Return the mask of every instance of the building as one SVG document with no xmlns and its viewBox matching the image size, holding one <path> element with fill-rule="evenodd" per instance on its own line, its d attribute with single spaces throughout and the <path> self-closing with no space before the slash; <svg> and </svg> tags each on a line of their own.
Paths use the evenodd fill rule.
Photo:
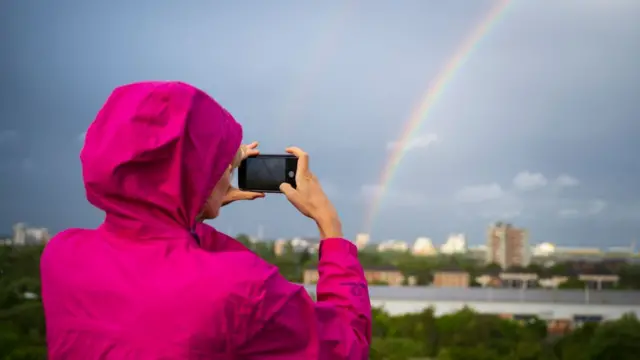
<svg viewBox="0 0 640 360">
<path fill-rule="evenodd" d="M 379 267 L 369 267 L 364 269 L 364 273 L 368 283 L 372 285 L 381 284 L 395 287 L 403 285 L 405 281 L 405 277 L 397 268 L 390 266 L 381 266 Z M 304 284 L 312 284 L 317 283 L 319 276 L 317 267 L 309 267 L 303 271 L 303 280 Z"/>
<path fill-rule="evenodd" d="M 277 239 L 274 243 L 274 254 L 277 256 L 281 256 L 286 252 L 287 242 L 285 239 Z"/>
<path fill-rule="evenodd" d="M 597 262 L 601 261 L 604 257 L 605 253 L 601 249 L 597 248 L 577 247 L 557 247 L 553 256 L 555 260 L 560 261 L 588 261 Z"/>
<path fill-rule="evenodd" d="M 477 246 L 469 247 L 466 254 L 467 258 L 468 258 L 479 264 L 485 262 L 487 257 L 487 246 L 485 245 L 479 245 Z"/>
<path fill-rule="evenodd" d="M 377 249 L 379 252 L 394 251 L 401 252 L 405 252 L 409 250 L 409 246 L 406 242 L 397 240 L 388 240 L 378 245 Z"/>
<path fill-rule="evenodd" d="M 566 262 L 568 275 L 569 275 L 583 282 L 586 288 L 595 290 L 599 290 L 615 288 L 619 280 L 618 274 L 626 264 L 626 260 L 619 260 L 609 259 L 596 262 L 586 260 Z"/>
<path fill-rule="evenodd" d="M 556 289 L 569 280 L 569 277 L 565 276 L 549 276 L 551 277 L 539 278 L 538 283 L 541 287 L 549 289 Z"/>
<path fill-rule="evenodd" d="M 495 263 L 499 265 L 504 269 L 515 267 L 525 267 L 529 265 L 531 257 L 527 231 L 524 229 L 516 228 L 509 224 L 497 223 L 489 228 L 487 238 L 487 254 L 486 263 Z"/>
<path fill-rule="evenodd" d="M 355 243 L 356 247 L 360 250 L 365 248 L 369 242 L 370 240 L 370 235 L 366 233 L 358 233 L 355 238 Z"/>
<path fill-rule="evenodd" d="M 50 236 L 48 230 L 45 228 L 39 228 L 29 227 L 23 223 L 18 223 L 13 226 L 13 231 L 12 244 L 18 246 L 27 245 L 44 244 L 50 240 Z"/>
<path fill-rule="evenodd" d="M 26 244 L 26 225 L 23 223 L 18 223 L 13 225 L 13 244 L 16 245 L 20 246 Z"/>
<path fill-rule="evenodd" d="M 412 254 L 419 256 L 429 256 L 436 255 L 437 251 L 431 240 L 431 239 L 424 237 L 420 237 L 416 239 L 416 240 L 412 248 Z"/>
<path fill-rule="evenodd" d="M 440 252 L 443 254 L 450 254 L 467 253 L 467 244 L 466 239 L 464 234 L 450 234 L 446 242 L 440 247 Z"/>
<path fill-rule="evenodd" d="M 503 272 L 498 275 L 502 287 L 517 288 L 533 288 L 538 287 L 538 275 L 534 273 L 518 272 Z"/>
<path fill-rule="evenodd" d="M 611 289 L 616 287 L 619 281 L 619 276 L 614 274 L 607 275 L 603 274 L 578 274 L 578 280 L 582 281 L 585 285 L 585 287 L 596 290 Z"/>
<path fill-rule="evenodd" d="M 634 313 L 640 317 L 640 306 L 637 301 L 640 297 L 640 291 L 606 291 L 592 292 L 580 290 L 508 289 L 478 288 L 395 287 L 379 286 L 369 286 L 369 292 L 372 306 L 381 307 L 392 315 L 398 315 L 419 312 L 433 306 L 436 317 L 452 313 L 468 307 L 480 313 L 496 315 L 516 320 L 530 318 L 534 316 L 547 322 L 550 331 L 557 333 L 589 321 L 595 322 L 618 319 L 625 314 Z M 315 286 L 306 286 L 307 291 L 315 293 Z"/>
<path fill-rule="evenodd" d="M 434 273 L 433 284 L 434 287 L 450 287 L 465 288 L 469 287 L 470 281 L 470 275 L 468 272 L 461 270 L 446 270 L 442 271 L 438 271 Z"/>
<path fill-rule="evenodd" d="M 291 247 L 294 252 L 300 252 L 307 251 L 313 253 L 317 252 L 319 245 L 319 239 L 304 239 L 299 237 L 295 237 L 289 242 Z"/>
<path fill-rule="evenodd" d="M 553 255 L 555 251 L 555 245 L 551 243 L 545 242 L 532 247 L 532 255 L 534 256 L 543 257 L 547 257 Z"/>
</svg>

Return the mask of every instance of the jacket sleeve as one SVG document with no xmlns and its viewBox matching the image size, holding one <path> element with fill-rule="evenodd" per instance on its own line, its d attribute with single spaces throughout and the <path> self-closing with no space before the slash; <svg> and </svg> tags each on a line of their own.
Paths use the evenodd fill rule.
<svg viewBox="0 0 640 360">
<path fill-rule="evenodd" d="M 363 270 L 357 258 L 357 248 L 345 239 L 327 239 L 322 241 L 320 248 L 319 271 L 319 280 L 317 286 L 317 303 L 312 300 L 304 287 L 287 282 L 273 267 L 265 280 L 253 293 L 246 308 L 251 314 L 246 318 L 247 330 L 241 332 L 243 339 L 238 342 L 238 355 L 247 359 L 279 359 L 364 360 L 368 359 L 371 336 L 371 308 L 367 285 Z"/>
<path fill-rule="evenodd" d="M 251 251 L 240 242 L 233 238 L 223 233 L 219 232 L 214 228 L 204 223 L 198 223 L 196 226 L 196 233 L 198 236 L 201 248 L 207 251 L 216 252 Z"/>
</svg>

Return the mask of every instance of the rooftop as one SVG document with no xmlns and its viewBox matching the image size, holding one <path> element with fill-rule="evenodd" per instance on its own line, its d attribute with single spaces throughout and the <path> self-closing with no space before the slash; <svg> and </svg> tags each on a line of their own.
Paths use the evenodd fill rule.
<svg viewBox="0 0 640 360">
<path fill-rule="evenodd" d="M 538 303 L 585 304 L 585 303 L 594 304 L 640 306 L 640 291 L 610 291 L 606 290 L 598 291 L 568 290 L 554 290 L 532 289 L 523 290 L 517 289 L 473 288 L 448 288 L 426 287 L 406 287 L 368 286 L 371 299 L 380 300 L 413 301 L 423 301 L 482 302 L 515 302 Z M 306 290 L 315 293 L 315 285 L 307 285 Z"/>
</svg>

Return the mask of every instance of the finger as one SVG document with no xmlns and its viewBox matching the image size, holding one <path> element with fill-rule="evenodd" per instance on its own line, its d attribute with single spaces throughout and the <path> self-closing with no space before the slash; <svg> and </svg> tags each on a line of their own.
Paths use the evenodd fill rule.
<svg viewBox="0 0 640 360">
<path fill-rule="evenodd" d="M 308 172 L 309 164 L 308 154 L 306 153 L 301 149 L 297 147 L 290 147 L 286 149 L 286 152 L 295 156 L 298 158 L 297 171 L 297 173 L 301 173 L 304 174 Z"/>
<path fill-rule="evenodd" d="M 293 198 L 294 200 L 298 194 L 296 190 L 288 183 L 282 183 L 279 187 L 280 190 L 287 198 L 288 199 L 293 202 Z"/>
<path fill-rule="evenodd" d="M 249 144 L 245 145 L 247 149 L 254 149 L 258 147 L 259 143 L 256 141 L 253 142 Z"/>
<path fill-rule="evenodd" d="M 258 192 L 241 191 L 240 195 L 243 200 L 253 200 L 259 198 L 264 198 L 266 194 Z"/>
<path fill-rule="evenodd" d="M 259 155 L 260 151 L 257 149 L 248 149 L 245 153 L 245 158 L 253 156 Z"/>
</svg>

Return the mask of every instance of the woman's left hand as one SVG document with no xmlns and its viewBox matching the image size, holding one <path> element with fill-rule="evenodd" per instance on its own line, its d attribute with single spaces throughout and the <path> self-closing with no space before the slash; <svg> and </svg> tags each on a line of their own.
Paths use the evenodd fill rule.
<svg viewBox="0 0 640 360">
<path fill-rule="evenodd" d="M 242 200 L 253 200 L 258 198 L 262 198 L 266 195 L 260 192 L 244 191 L 232 186 L 231 186 L 223 199 L 222 206 L 226 205 L 235 201 Z M 243 154 L 242 161 L 251 156 L 259 155 L 258 142 L 253 142 L 247 145 L 243 145 Z"/>
</svg>

